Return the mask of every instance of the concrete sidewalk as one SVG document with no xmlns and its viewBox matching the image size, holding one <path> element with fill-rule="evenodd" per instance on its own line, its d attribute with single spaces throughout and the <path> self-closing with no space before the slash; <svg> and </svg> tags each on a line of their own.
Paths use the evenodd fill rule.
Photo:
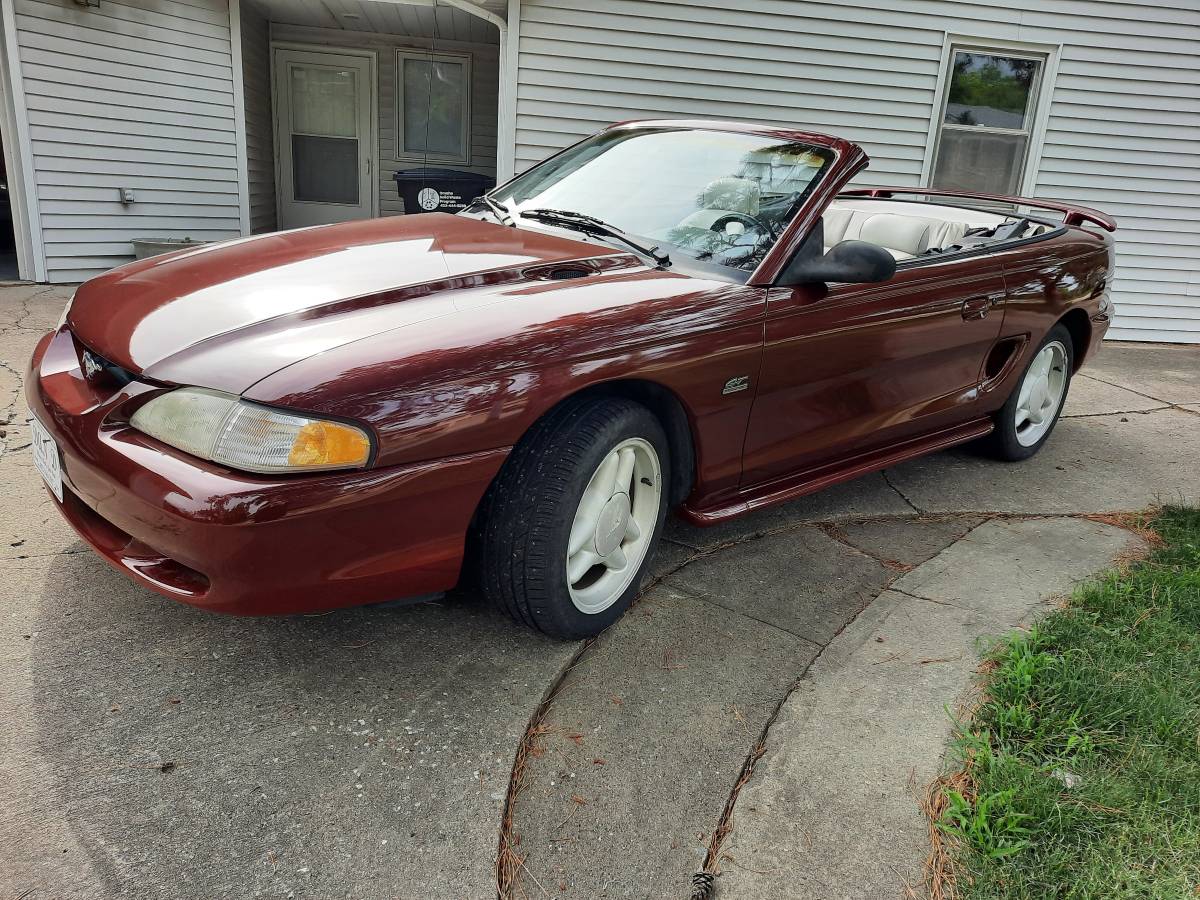
<svg viewBox="0 0 1200 900">
<path fill-rule="evenodd" d="M 999 634 L 1129 546 L 1129 533 L 1084 517 L 1200 495 L 1200 348 L 1112 345 L 1073 383 L 1067 416 L 1038 458 L 1005 466 L 956 449 L 703 532 L 674 521 L 655 561 L 655 577 L 630 615 L 588 646 L 550 642 L 511 625 L 467 593 L 430 605 L 274 619 L 225 619 L 175 604 L 129 584 L 81 546 L 53 509 L 30 463 L 20 378 L 33 343 L 56 320 L 67 291 L 35 287 L 0 289 L 0 611 L 0 845 L 0 896 L 183 898 L 237 897 L 494 898 L 501 829 L 522 858 L 513 897 L 686 897 L 747 759 L 779 709 L 754 776 L 739 796 L 721 860 L 718 897 L 893 896 L 919 876 L 921 819 L 908 782 L 936 771 L 948 725 L 944 709 L 970 681 L 977 636 Z M 508 824 L 503 821 L 517 747 L 527 760 Z M 527 735 L 529 718 L 540 709 L 541 727 Z"/>
<path fill-rule="evenodd" d="M 901 898 L 923 888 L 923 863 L 929 848 L 927 822 L 918 805 L 923 788 L 938 775 L 943 751 L 952 733 L 950 715 L 977 668 L 979 651 L 991 638 L 1030 623 L 1055 598 L 1120 555 L 1141 549 L 1142 539 L 1120 529 L 1080 518 L 1051 517 L 1031 519 L 991 519 L 895 582 L 830 644 L 783 706 L 766 739 L 767 750 L 736 802 L 731 839 L 723 846 L 721 896 L 766 900 L 786 897 Z"/>
</svg>

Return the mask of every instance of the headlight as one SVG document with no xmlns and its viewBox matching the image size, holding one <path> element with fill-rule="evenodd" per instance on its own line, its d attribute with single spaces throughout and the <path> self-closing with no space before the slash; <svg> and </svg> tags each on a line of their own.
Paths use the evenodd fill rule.
<svg viewBox="0 0 1200 900">
<path fill-rule="evenodd" d="M 340 422 L 310 418 L 243 401 L 232 395 L 201 388 L 181 388 L 156 397 L 138 409 L 131 418 L 131 425 L 146 434 L 187 453 L 237 469 L 263 473 L 311 471 L 361 467 L 367 464 L 371 449 L 370 439 L 363 429 Z"/>
</svg>

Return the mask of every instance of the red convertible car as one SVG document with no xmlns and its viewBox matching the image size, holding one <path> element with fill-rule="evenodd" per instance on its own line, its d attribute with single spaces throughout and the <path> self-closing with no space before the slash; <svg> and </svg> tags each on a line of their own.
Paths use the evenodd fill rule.
<svg viewBox="0 0 1200 900">
<path fill-rule="evenodd" d="M 868 156 L 847 140 L 782 128 L 718 122 L 657 121 L 620 124 L 580 142 L 480 198 L 460 215 L 431 214 L 360 221 L 233 240 L 126 265 L 81 285 L 58 328 L 37 344 L 27 382 L 37 463 L 67 520 L 112 566 L 160 593 L 206 609 L 243 614 L 291 613 L 440 593 L 468 577 L 513 618 L 555 636 L 578 637 L 598 633 L 629 607 L 670 508 L 697 525 L 715 523 L 949 445 L 982 439 L 1003 460 L 1035 454 L 1052 433 L 1073 373 L 1097 347 L 1109 323 L 1115 221 L 1091 209 L 1037 200 L 916 189 L 843 189 Z"/>
</svg>

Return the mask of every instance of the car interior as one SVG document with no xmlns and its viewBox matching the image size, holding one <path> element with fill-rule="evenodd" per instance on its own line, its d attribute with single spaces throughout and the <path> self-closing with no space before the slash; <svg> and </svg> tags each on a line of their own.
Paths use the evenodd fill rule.
<svg viewBox="0 0 1200 900">
<path fill-rule="evenodd" d="M 895 200 L 861 197 L 840 197 L 827 207 L 823 216 L 825 252 L 845 240 L 865 241 L 885 249 L 901 264 L 1044 234 L 1060 227 L 1053 223 L 1012 213 L 908 200 Z M 714 180 L 697 196 L 697 207 L 664 236 L 673 243 L 699 251 L 699 257 L 724 265 L 750 269 L 758 262 L 763 247 L 779 237 L 801 194 L 778 191 L 778 184 L 744 173 Z"/>
<path fill-rule="evenodd" d="M 880 200 L 863 198 L 843 198 L 832 202 L 823 215 L 825 250 L 845 240 L 861 240 L 882 247 L 899 261 L 930 257 L 1043 234 L 1056 229 L 1054 224 L 1013 214 L 998 213 L 961 207 L 909 201 Z"/>
</svg>

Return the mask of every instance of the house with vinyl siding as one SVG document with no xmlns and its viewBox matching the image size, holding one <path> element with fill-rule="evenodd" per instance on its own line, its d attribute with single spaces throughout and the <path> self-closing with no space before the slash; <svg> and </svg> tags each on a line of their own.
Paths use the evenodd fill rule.
<svg viewBox="0 0 1200 900">
<path fill-rule="evenodd" d="M 60 283 L 79 282 L 133 258 L 134 241 L 182 239 L 213 241 L 295 227 L 406 211 L 394 173 L 433 166 L 502 181 L 611 122 L 639 118 L 723 118 L 773 122 L 835 133 L 863 144 L 873 162 L 854 184 L 976 188 L 1087 204 L 1118 218 L 1115 339 L 1200 342 L 1200 0 L 1167 4 L 1108 0 L 1012 0 L 1005 4 L 953 0 L 474 0 L 0 0 L 0 125 L 12 235 L 4 235 L 3 277 Z"/>
</svg>

